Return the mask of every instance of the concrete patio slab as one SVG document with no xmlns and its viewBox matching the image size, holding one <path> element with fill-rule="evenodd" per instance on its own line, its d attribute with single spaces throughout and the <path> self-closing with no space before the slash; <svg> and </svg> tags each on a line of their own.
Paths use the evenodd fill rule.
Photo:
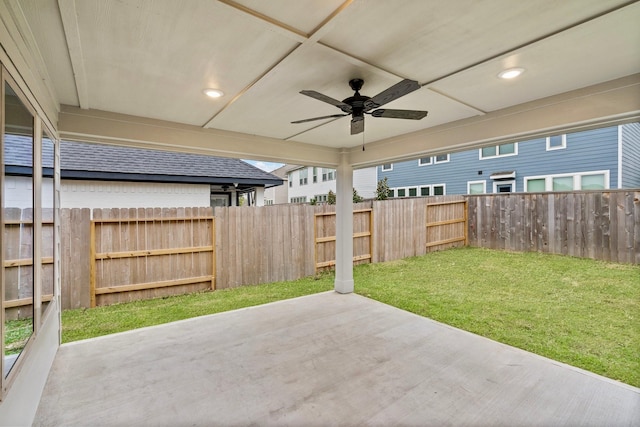
<svg viewBox="0 0 640 427">
<path fill-rule="evenodd" d="M 429 320 L 357 295 L 328 292 L 310 296 L 63 345 L 56 356 L 35 420 L 35 426 L 194 426 L 237 425 L 344 426 L 367 425 L 446 426 L 450 425 L 487 426 L 640 426 L 640 389 L 636 388 Z"/>
</svg>

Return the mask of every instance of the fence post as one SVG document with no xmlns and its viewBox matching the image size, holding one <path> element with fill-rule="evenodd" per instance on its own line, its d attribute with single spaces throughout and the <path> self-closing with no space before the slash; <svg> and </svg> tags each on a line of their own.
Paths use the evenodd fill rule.
<svg viewBox="0 0 640 427">
<path fill-rule="evenodd" d="M 96 257 L 95 258 L 96 252 L 95 244 L 96 246 L 95 232 L 95 223 L 92 219 L 90 222 L 90 286 L 89 290 L 90 294 L 90 307 L 93 308 L 96 306 Z"/>
</svg>

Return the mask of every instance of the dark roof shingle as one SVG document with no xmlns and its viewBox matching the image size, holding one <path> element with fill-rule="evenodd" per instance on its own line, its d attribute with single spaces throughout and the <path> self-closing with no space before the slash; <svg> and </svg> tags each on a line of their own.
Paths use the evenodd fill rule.
<svg viewBox="0 0 640 427">
<path fill-rule="evenodd" d="M 91 173 L 111 175 L 120 174 L 129 176 L 136 175 L 151 177 L 167 177 L 163 180 L 171 181 L 171 177 L 181 177 L 180 181 L 185 182 L 185 177 L 201 178 L 197 182 L 203 182 L 203 178 L 225 179 L 230 181 L 237 179 L 247 184 L 251 181 L 264 184 L 277 185 L 282 183 L 281 178 L 238 159 L 183 153 L 79 142 L 61 141 L 61 170 L 69 175 L 71 171 L 86 172 L 85 176 L 89 177 Z M 5 146 L 6 165 L 31 167 L 30 145 L 25 143 L 25 137 L 14 135 L 5 135 Z M 53 161 L 52 153 L 44 152 L 44 167 L 52 167 Z"/>
</svg>

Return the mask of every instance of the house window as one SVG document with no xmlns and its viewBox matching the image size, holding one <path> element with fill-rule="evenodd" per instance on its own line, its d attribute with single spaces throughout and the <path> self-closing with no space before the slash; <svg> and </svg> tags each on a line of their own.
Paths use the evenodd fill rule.
<svg viewBox="0 0 640 427">
<path fill-rule="evenodd" d="M 313 167 L 313 176 L 312 181 L 313 183 L 317 183 L 317 168 L 315 167 Z"/>
<path fill-rule="evenodd" d="M 269 206 L 274 204 L 274 200 L 270 199 L 264 199 L 264 204 L 265 206 Z"/>
<path fill-rule="evenodd" d="M 487 147 L 480 149 L 480 159 L 484 159 L 491 158 L 508 156 L 517 155 L 517 143 L 508 143 L 500 145 Z"/>
<path fill-rule="evenodd" d="M 442 163 L 449 162 L 449 154 L 442 154 L 444 155 L 439 155 L 435 156 L 435 160 L 434 163 Z"/>
<path fill-rule="evenodd" d="M 581 183 L 580 190 L 600 190 L 605 189 L 605 174 L 595 174 L 591 175 L 581 175 Z"/>
<path fill-rule="evenodd" d="M 545 178 L 538 178 L 536 179 L 530 179 L 526 181 L 526 190 L 524 191 L 531 192 L 541 192 L 545 191 Z"/>
<path fill-rule="evenodd" d="M 299 184 L 300 186 L 305 185 L 308 183 L 308 168 L 304 168 L 306 169 L 301 169 L 299 172 Z"/>
<path fill-rule="evenodd" d="M 290 172 L 288 175 L 288 183 L 289 187 L 293 187 L 293 176 Z"/>
<path fill-rule="evenodd" d="M 552 191 L 570 191 L 574 189 L 574 176 L 563 176 L 561 177 L 556 177 L 552 178 Z"/>
<path fill-rule="evenodd" d="M 322 175 L 322 182 L 334 180 L 335 178 L 335 171 L 336 170 L 323 168 Z"/>
<path fill-rule="evenodd" d="M 493 186 L 494 193 L 507 193 L 514 192 L 515 190 L 515 180 L 502 180 L 498 181 L 494 181 Z"/>
<path fill-rule="evenodd" d="M 566 148 L 566 134 L 562 134 L 564 135 L 551 136 L 546 138 L 546 150 L 548 151 L 553 150 L 562 149 Z"/>
<path fill-rule="evenodd" d="M 482 180 L 484 181 L 469 181 L 467 184 L 467 194 L 482 194 L 486 193 L 486 181 Z"/>
<path fill-rule="evenodd" d="M 432 164 L 432 157 L 425 157 L 419 159 L 419 166 L 423 166 Z"/>
<path fill-rule="evenodd" d="M 382 164 L 381 169 L 383 171 L 389 171 L 393 170 L 393 165 L 392 163 Z"/>
<path fill-rule="evenodd" d="M 316 195 L 315 198 L 316 202 L 320 203 L 327 202 L 328 200 L 328 195 L 326 194 L 322 194 L 320 195 Z"/>
<path fill-rule="evenodd" d="M 597 171 L 568 174 L 563 174 L 543 176 L 527 177 L 524 178 L 525 184 L 525 190 L 529 192 L 554 191 L 596 190 L 609 189 L 609 177 L 610 173 L 607 169 L 603 171 Z"/>
<path fill-rule="evenodd" d="M 399 188 L 391 189 L 391 191 L 395 191 L 396 197 L 418 197 L 418 191 L 420 196 L 439 195 L 445 195 L 445 187 L 444 183 L 439 185 L 432 185 L 417 187 L 403 188 Z"/>
<path fill-rule="evenodd" d="M 306 203 L 306 196 L 302 196 L 298 197 L 292 197 L 290 200 L 291 203 Z"/>
</svg>

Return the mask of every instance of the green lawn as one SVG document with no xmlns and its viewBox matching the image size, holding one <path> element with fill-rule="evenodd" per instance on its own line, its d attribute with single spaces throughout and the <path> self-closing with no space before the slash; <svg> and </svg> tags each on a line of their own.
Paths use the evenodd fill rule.
<svg viewBox="0 0 640 427">
<path fill-rule="evenodd" d="M 406 310 L 572 365 L 640 387 L 640 267 L 538 253 L 514 253 L 473 248 L 450 250 L 398 261 L 358 266 L 354 272 L 357 293 Z M 239 288 L 123 304 L 87 310 L 63 311 L 63 341 L 67 342 L 186 318 L 260 304 L 332 289 L 334 277 L 330 274 L 314 278 L 306 278 L 297 281 Z"/>
</svg>

